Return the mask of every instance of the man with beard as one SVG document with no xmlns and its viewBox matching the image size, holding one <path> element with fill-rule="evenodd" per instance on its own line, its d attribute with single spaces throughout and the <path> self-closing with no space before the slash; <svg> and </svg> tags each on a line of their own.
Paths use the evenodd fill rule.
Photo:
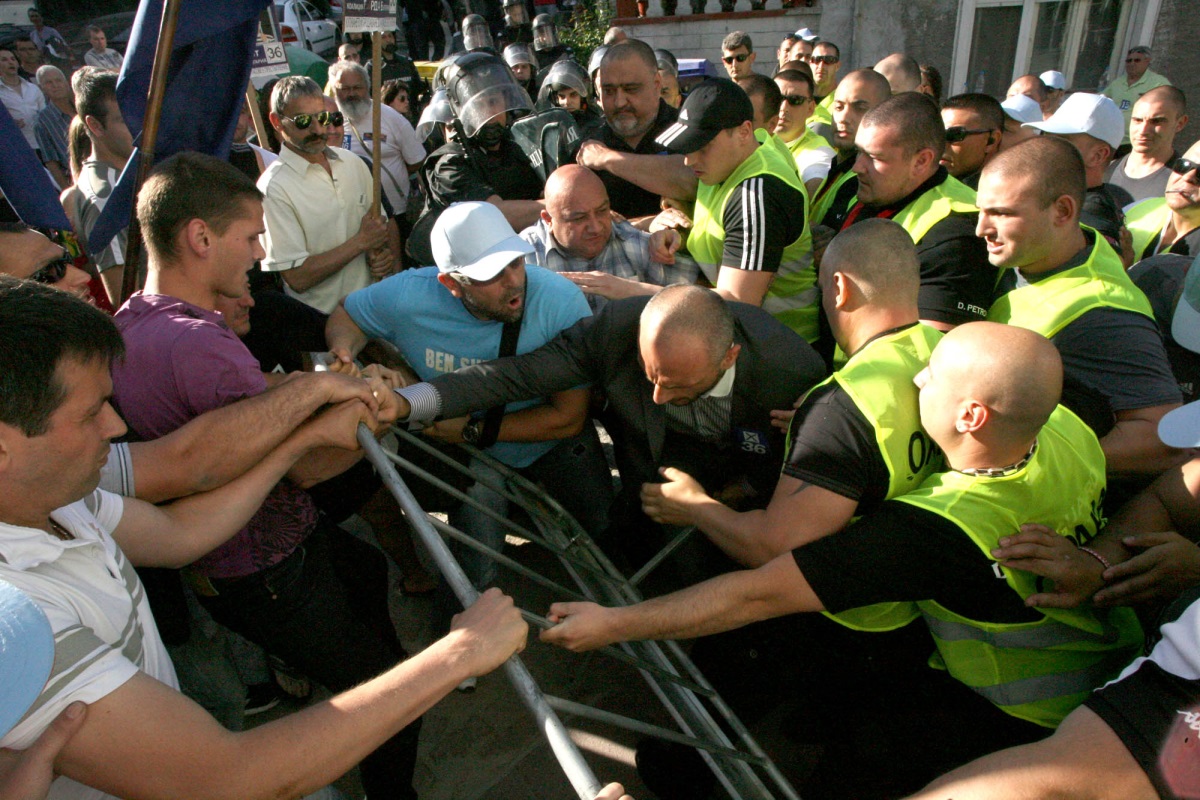
<svg viewBox="0 0 1200 800">
<path fill-rule="evenodd" d="M 548 270 L 524 264 L 533 247 L 517 236 L 499 209 L 487 202 L 456 203 L 443 212 L 432 229 L 431 245 L 437 266 L 409 270 L 347 297 L 330 318 L 325 334 L 337 368 L 348 367 L 370 338 L 384 339 L 395 346 L 422 380 L 468 365 L 534 350 L 591 313 L 583 294 L 570 282 Z M 588 419 L 589 389 L 578 384 L 546 396 L 498 407 L 477 416 L 444 420 L 425 430 L 428 436 L 447 443 L 465 442 L 484 449 L 492 457 L 540 482 L 594 536 L 605 528 L 612 483 L 595 428 Z M 467 504 L 450 513 L 451 524 L 497 551 L 504 545 L 504 531 L 495 519 Z M 504 515 L 508 501 L 485 484 L 502 484 L 505 478 L 477 457 L 469 465 L 478 482 L 467 492 L 474 500 Z M 495 563 L 474 551 L 457 546 L 456 554 L 468 576 L 481 590 L 495 579 Z M 440 607 L 448 611 L 453 601 L 448 593 Z M 440 622 L 448 626 L 449 613 Z"/>
<path fill-rule="evenodd" d="M 684 165 L 682 156 L 667 156 L 655 139 L 675 121 L 678 112 L 661 99 L 661 83 L 655 52 L 643 41 L 629 40 L 610 47 L 601 60 L 599 71 L 600 101 L 605 119 L 584 132 L 576 157 L 576 162 L 597 172 L 605 184 L 614 210 L 630 219 L 659 213 L 661 196 L 690 201 L 695 196 L 697 181 L 693 172 Z"/>
<path fill-rule="evenodd" d="M 398 224 L 405 220 L 410 186 L 410 175 L 418 172 L 425 159 L 425 151 L 410 122 L 391 106 L 381 105 L 381 119 L 380 124 L 382 185 Z M 349 137 L 347 150 L 372 158 L 373 152 L 369 74 L 362 66 L 348 62 L 337 62 L 329 70 L 329 83 L 334 89 L 337 107 L 344 116 Z M 401 223 L 401 232 L 405 232 L 405 225 Z"/>
<path fill-rule="evenodd" d="M 370 212 L 371 172 L 359 158 L 342 149 L 326 146 L 325 133 L 335 122 L 334 113 L 326 111 L 320 87 L 308 77 L 293 76 L 282 79 L 272 91 L 270 121 L 283 143 L 278 160 L 270 165 L 257 182 L 264 199 L 265 228 L 263 270 L 281 273 L 288 294 L 327 314 L 347 295 L 367 285 L 372 277 L 390 274 L 397 257 L 388 246 L 388 222 Z"/>
</svg>

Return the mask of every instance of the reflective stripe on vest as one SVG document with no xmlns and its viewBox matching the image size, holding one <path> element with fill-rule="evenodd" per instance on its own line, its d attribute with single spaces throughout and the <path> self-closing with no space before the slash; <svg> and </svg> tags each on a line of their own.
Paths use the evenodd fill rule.
<svg viewBox="0 0 1200 800">
<path fill-rule="evenodd" d="M 1141 644 L 1141 630 L 1131 609 L 1037 609 L 1041 620 L 1019 623 L 997 623 L 969 619 L 931 600 L 917 603 L 934 637 L 940 659 L 952 676 L 1011 715 L 1052 728 L 1087 696 L 1087 692 L 1112 677 L 1135 656 Z M 1100 506 L 1105 486 L 1105 458 L 1096 437 L 1074 413 L 1059 405 L 1038 434 L 1038 449 L 1025 468 L 1003 477 L 972 476 L 950 470 L 936 475 L 916 492 L 897 497 L 898 501 L 931 511 L 958 525 L 994 564 L 991 551 L 1025 522 L 1037 521 L 1081 544 L 1092 539 L 1103 523 Z M 1022 600 L 1040 590 L 1038 578 L 1029 573 L 996 566 L 1006 583 Z"/>
<path fill-rule="evenodd" d="M 1130 232 L 1135 262 L 1156 254 L 1153 252 L 1147 252 L 1152 242 L 1157 241 L 1161 242 L 1161 235 L 1171 216 L 1171 211 L 1166 204 L 1165 197 L 1155 197 L 1138 202 L 1128 209 L 1125 215 L 1125 225 Z"/>
<path fill-rule="evenodd" d="M 888 470 L 889 482 L 885 499 L 890 499 L 915 490 L 943 466 L 941 452 L 921 427 L 918 394 L 913 378 L 925 367 L 942 333 L 931 327 L 919 323 L 906 329 L 872 341 L 822 384 L 834 381 L 846 392 L 872 428 L 879 451 Z M 848 627 L 865 631 L 886 631 L 902 627 L 917 618 L 919 611 L 914 602 L 877 604 L 826 615 Z"/>
<path fill-rule="evenodd" d="M 811 204 L 811 225 L 815 226 L 821 224 L 831 208 L 839 190 L 847 181 L 857 178 L 857 174 L 851 168 L 837 176 L 832 185 L 828 181 L 828 176 L 818 189 Z"/>
<path fill-rule="evenodd" d="M 835 94 L 831 91 L 823 100 L 814 107 L 814 112 L 805 122 L 806 127 L 812 127 L 821 124 L 833 125 L 832 112 L 832 106 Z"/>
<path fill-rule="evenodd" d="M 805 218 L 808 214 L 808 196 L 796 172 L 794 162 L 781 142 L 764 131 L 755 131 L 760 146 L 723 182 L 715 186 L 699 184 L 692 229 L 687 240 L 688 251 L 712 283 L 717 284 L 724 249 L 725 235 L 723 217 L 726 204 L 733 191 L 746 181 L 760 175 L 773 175 L 801 193 Z M 804 224 L 802 234 L 783 250 L 781 262 L 763 302 L 763 309 L 811 343 L 819 337 L 818 322 L 819 291 L 813 266 L 810 225 Z M 750 250 L 763 244 L 748 238 L 744 248 Z"/>
<path fill-rule="evenodd" d="M 975 191 L 948 174 L 944 181 L 923 193 L 897 212 L 891 218 L 908 232 L 915 244 L 919 245 L 923 238 L 934 226 L 952 213 L 973 214 L 978 212 Z M 849 201 L 848 209 L 852 209 L 858 202 L 857 195 Z"/>
<path fill-rule="evenodd" d="M 995 301 L 988 313 L 988 321 L 1005 323 L 1035 331 L 1051 339 L 1070 323 L 1092 309 L 1103 307 L 1136 312 L 1153 319 L 1152 309 L 1143 292 L 1135 286 L 1128 276 L 1118 255 L 1103 237 L 1085 226 L 1084 230 L 1094 237 L 1092 249 L 1085 263 L 1030 284 L 1014 289 Z"/>
</svg>

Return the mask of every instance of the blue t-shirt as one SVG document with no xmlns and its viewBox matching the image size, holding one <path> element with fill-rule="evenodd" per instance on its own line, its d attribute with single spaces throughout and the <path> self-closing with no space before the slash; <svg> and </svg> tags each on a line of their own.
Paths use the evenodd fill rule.
<svg viewBox="0 0 1200 800">
<path fill-rule="evenodd" d="M 481 362 L 493 360 L 498 356 L 503 323 L 475 318 L 437 279 L 438 271 L 434 266 L 404 271 L 349 295 L 345 301 L 346 311 L 367 336 L 386 340 L 396 346 L 422 381 Z M 536 349 L 591 312 L 583 293 L 574 283 L 547 269 L 526 265 L 527 285 L 524 316 L 515 354 L 523 354 Z M 487 452 L 510 467 L 527 467 L 555 446 L 555 441 L 538 442 L 497 442 Z M 546 402 L 542 399 L 507 404 L 506 413 Z"/>
</svg>

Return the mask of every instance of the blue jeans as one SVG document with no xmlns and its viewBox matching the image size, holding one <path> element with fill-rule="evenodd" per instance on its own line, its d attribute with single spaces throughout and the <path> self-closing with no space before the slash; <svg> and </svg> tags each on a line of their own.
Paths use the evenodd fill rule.
<svg viewBox="0 0 1200 800">
<path fill-rule="evenodd" d="M 201 597 L 201 602 L 218 622 L 260 645 L 336 693 L 345 691 L 388 670 L 406 657 L 389 616 L 387 597 L 387 566 L 384 554 L 321 518 L 312 534 L 289 557 L 269 568 L 239 579 L 211 579 L 218 595 Z M 420 725 L 419 718 L 381 745 L 360 763 L 364 788 L 371 800 L 416 799 L 412 784 Z"/>
</svg>

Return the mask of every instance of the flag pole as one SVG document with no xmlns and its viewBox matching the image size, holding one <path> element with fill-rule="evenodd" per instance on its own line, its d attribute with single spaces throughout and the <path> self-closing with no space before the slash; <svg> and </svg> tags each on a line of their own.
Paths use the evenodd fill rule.
<svg viewBox="0 0 1200 800">
<path fill-rule="evenodd" d="M 247 84 L 246 95 L 246 100 L 259 146 L 265 149 L 270 149 L 266 126 L 259 105 L 259 97 L 252 80 Z"/>
<path fill-rule="evenodd" d="M 372 201 L 371 211 L 375 215 L 381 215 L 381 112 L 382 80 L 381 76 L 382 46 L 382 32 L 376 29 L 372 34 L 373 43 L 372 74 Z"/>
<path fill-rule="evenodd" d="M 143 126 L 140 156 L 134 189 L 134 200 L 130 223 L 121 295 L 119 306 L 123 304 L 139 286 L 138 262 L 142 239 L 136 219 L 137 196 L 153 165 L 162 105 L 166 89 L 168 69 L 182 0 L 164 0 L 164 4 L 152 70 L 152 74 Z"/>
</svg>

